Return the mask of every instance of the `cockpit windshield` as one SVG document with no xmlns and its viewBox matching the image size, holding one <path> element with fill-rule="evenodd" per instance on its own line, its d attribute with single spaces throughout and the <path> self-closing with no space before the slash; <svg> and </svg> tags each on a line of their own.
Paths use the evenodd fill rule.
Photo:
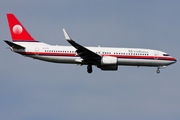
<svg viewBox="0 0 180 120">
<path fill-rule="evenodd" d="M 163 56 L 171 56 L 168 54 L 163 54 Z"/>
</svg>

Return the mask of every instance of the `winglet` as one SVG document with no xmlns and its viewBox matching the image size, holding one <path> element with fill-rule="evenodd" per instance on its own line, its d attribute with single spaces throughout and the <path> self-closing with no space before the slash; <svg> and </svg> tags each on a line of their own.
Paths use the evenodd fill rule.
<svg viewBox="0 0 180 120">
<path fill-rule="evenodd" d="M 64 35 L 66 40 L 68 41 L 72 40 L 68 34 L 67 33 L 65 29 L 63 29 Z"/>
</svg>

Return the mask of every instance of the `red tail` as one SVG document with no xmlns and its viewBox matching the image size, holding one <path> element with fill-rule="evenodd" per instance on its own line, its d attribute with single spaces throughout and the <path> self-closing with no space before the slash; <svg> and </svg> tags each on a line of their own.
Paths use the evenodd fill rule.
<svg viewBox="0 0 180 120">
<path fill-rule="evenodd" d="M 24 42 L 33 41 L 37 41 L 35 40 L 34 40 L 22 25 L 18 20 L 13 14 L 7 14 L 8 21 L 9 25 L 12 38 L 13 41 L 20 41 Z"/>
</svg>

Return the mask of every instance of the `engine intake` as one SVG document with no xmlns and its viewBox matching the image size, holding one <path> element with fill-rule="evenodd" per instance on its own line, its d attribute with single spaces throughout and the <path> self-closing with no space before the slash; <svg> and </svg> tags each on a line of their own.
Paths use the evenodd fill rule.
<svg viewBox="0 0 180 120">
<path fill-rule="evenodd" d="M 118 63 L 117 65 L 118 61 L 117 57 L 103 56 L 101 60 L 101 65 L 100 66 L 101 70 L 117 70 L 118 68 Z"/>
</svg>

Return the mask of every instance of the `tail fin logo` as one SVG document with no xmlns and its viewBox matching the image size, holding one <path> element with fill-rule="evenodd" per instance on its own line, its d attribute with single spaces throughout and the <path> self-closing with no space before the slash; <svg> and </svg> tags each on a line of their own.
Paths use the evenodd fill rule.
<svg viewBox="0 0 180 120">
<path fill-rule="evenodd" d="M 15 25 L 13 28 L 14 35 L 15 34 L 21 34 L 23 30 L 23 28 L 19 25 Z"/>
<path fill-rule="evenodd" d="M 16 42 L 39 42 L 37 41 L 31 37 L 31 36 L 19 21 L 12 13 L 7 13 L 7 17 L 8 21 L 11 34 L 12 38 L 13 41 Z"/>
</svg>

